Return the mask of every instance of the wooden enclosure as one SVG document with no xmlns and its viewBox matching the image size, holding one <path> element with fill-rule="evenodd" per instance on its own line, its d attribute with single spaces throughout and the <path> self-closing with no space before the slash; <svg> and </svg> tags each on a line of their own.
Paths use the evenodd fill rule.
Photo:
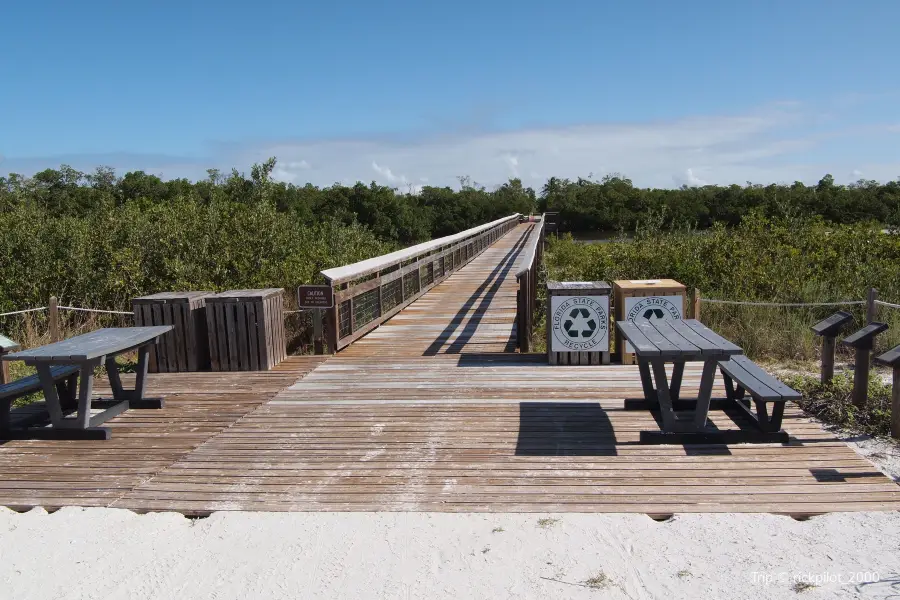
<svg viewBox="0 0 900 600">
<path fill-rule="evenodd" d="M 135 326 L 148 326 L 173 325 L 173 330 L 163 335 L 158 344 L 151 347 L 149 358 L 149 371 L 154 373 L 179 372 L 194 372 L 209 369 L 210 365 L 207 337 L 206 300 L 213 293 L 206 291 L 195 291 L 191 292 L 164 292 L 132 299 Z"/>
<path fill-rule="evenodd" d="M 374 329 L 477 256 L 517 225 L 520 214 L 515 214 L 472 229 L 353 264 L 322 271 L 323 276 L 333 288 L 335 303 L 328 313 L 324 331 L 329 351 L 336 352 Z"/>
<path fill-rule="evenodd" d="M 283 312 L 283 288 L 278 288 L 246 290 L 233 290 L 207 297 L 207 313 L 208 335 L 211 367 L 213 371 L 264 371 L 272 368 L 284 360 L 287 354 Z"/>
<path fill-rule="evenodd" d="M 613 282 L 613 299 L 615 319 L 618 323 L 629 318 L 626 298 L 656 297 L 671 298 L 671 302 L 676 305 L 680 302 L 682 319 L 687 312 L 687 300 L 686 289 L 684 285 L 672 279 L 659 279 L 657 280 L 617 280 Z M 625 341 L 616 336 L 616 350 L 622 364 L 635 364 L 635 358 L 633 352 L 626 352 Z"/>
<path fill-rule="evenodd" d="M 551 310 L 553 296 L 575 296 L 610 297 L 611 287 L 607 282 L 600 281 L 590 282 L 565 282 L 547 281 L 547 308 L 547 344 L 548 362 L 553 365 L 597 365 L 610 363 L 610 353 L 609 340 L 611 340 L 612 325 L 610 313 L 606 312 L 607 343 L 604 349 L 600 351 L 553 351 L 552 337 L 553 331 Z"/>
<path fill-rule="evenodd" d="M 518 269 L 516 276 L 519 288 L 517 294 L 517 345 L 521 352 L 530 352 L 532 344 L 534 314 L 537 303 L 537 294 L 540 264 L 542 264 L 543 246 L 546 219 L 543 214 L 531 227 L 527 234 L 525 247 L 517 263 Z"/>
</svg>

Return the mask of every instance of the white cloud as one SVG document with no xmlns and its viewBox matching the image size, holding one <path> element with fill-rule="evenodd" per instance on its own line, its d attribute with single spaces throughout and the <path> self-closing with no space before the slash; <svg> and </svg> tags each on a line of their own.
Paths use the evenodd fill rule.
<svg viewBox="0 0 900 600">
<path fill-rule="evenodd" d="M 509 169 L 510 176 L 513 178 L 519 178 L 519 162 L 517 157 L 512 155 L 506 155 L 503 157 Z"/>
<path fill-rule="evenodd" d="M 863 177 L 863 173 L 862 171 L 858 169 L 854 169 L 851 173 L 851 178 L 857 180 Z"/>
<path fill-rule="evenodd" d="M 305 160 L 286 162 L 279 161 L 272 173 L 272 178 L 276 180 L 291 183 L 295 183 L 300 179 L 303 172 L 311 169 L 311 165 Z"/>
<path fill-rule="evenodd" d="M 388 184 L 400 184 L 405 185 L 409 183 L 407 177 L 403 175 L 398 176 L 393 173 L 390 168 L 380 166 L 374 161 L 372 161 L 371 165 L 373 169 L 384 177 Z"/>
<path fill-rule="evenodd" d="M 66 163 L 87 171 L 100 164 L 159 173 L 167 177 L 204 178 L 206 168 L 247 170 L 251 164 L 275 155 L 279 160 L 272 177 L 297 184 L 312 183 L 325 186 L 338 182 L 375 181 L 404 190 L 422 184 L 457 187 L 460 175 L 489 188 L 519 176 L 525 185 L 541 188 L 549 176 L 574 179 L 592 174 L 596 179 L 613 172 L 622 173 L 639 186 L 670 187 L 682 185 L 762 183 L 802 181 L 815 184 L 825 173 L 834 173 L 842 184 L 859 178 L 840 180 L 855 169 L 878 181 L 894 180 L 900 173 L 900 162 L 867 163 L 860 160 L 872 136 L 890 136 L 890 129 L 900 130 L 896 122 L 853 125 L 860 110 L 856 108 L 829 131 L 813 108 L 793 102 L 780 102 L 745 113 L 726 116 L 696 116 L 662 121 L 622 123 L 598 123 L 505 131 L 479 131 L 397 139 L 369 137 L 217 144 L 205 158 L 140 155 L 117 155 L 39 158 L 7 158 L 4 169 L 28 174 L 47 167 Z"/>
<path fill-rule="evenodd" d="M 692 168 L 687 168 L 683 175 L 673 177 L 677 185 L 686 185 L 690 187 L 700 187 L 708 185 L 708 181 L 700 178 L 695 175 Z"/>
</svg>

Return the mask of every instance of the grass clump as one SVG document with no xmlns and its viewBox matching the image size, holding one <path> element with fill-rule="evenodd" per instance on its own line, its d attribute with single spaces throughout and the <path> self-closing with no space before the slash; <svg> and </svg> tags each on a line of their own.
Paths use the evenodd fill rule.
<svg viewBox="0 0 900 600">
<path fill-rule="evenodd" d="M 884 383 L 877 373 L 872 373 L 869 380 L 868 401 L 864 407 L 858 409 L 852 401 L 853 378 L 845 374 L 837 374 L 829 384 L 822 384 L 817 377 L 805 376 L 797 376 L 785 379 L 788 385 L 802 393 L 803 397 L 797 404 L 806 412 L 814 416 L 827 424 L 875 436 L 885 436 L 890 434 L 892 385 Z"/>
<path fill-rule="evenodd" d="M 552 527 L 558 523 L 559 519 L 545 517 L 538 520 L 538 526 L 544 529 L 548 529 Z"/>
<path fill-rule="evenodd" d="M 805 581 L 798 581 L 794 583 L 791 589 L 796 593 L 801 593 L 807 591 L 816 587 L 815 585 L 809 582 Z"/>
<path fill-rule="evenodd" d="M 594 589 L 601 589 L 607 587 L 610 583 L 610 579 L 603 571 L 599 571 L 598 573 L 584 581 L 584 586 Z"/>
<path fill-rule="evenodd" d="M 495 527 L 492 531 L 492 533 L 501 533 L 505 531 L 506 530 L 502 527 Z"/>
</svg>

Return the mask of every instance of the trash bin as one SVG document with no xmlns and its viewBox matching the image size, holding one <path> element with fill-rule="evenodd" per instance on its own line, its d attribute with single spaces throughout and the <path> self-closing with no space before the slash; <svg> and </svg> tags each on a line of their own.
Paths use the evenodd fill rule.
<svg viewBox="0 0 900 600">
<path fill-rule="evenodd" d="M 628 321 L 635 323 L 659 319 L 664 320 L 683 320 L 686 303 L 686 286 L 672 279 L 649 279 L 647 280 L 615 280 L 613 284 L 615 321 Z M 617 352 L 623 364 L 635 364 L 632 346 L 617 336 L 616 343 Z"/>
<path fill-rule="evenodd" d="M 549 364 L 558 365 L 589 365 L 610 364 L 610 338 L 609 299 L 611 288 L 607 282 L 598 281 L 588 282 L 565 282 L 547 281 L 547 347 Z"/>
<path fill-rule="evenodd" d="M 149 372 L 157 373 L 178 372 L 192 372 L 208 370 L 210 365 L 207 338 L 206 298 L 214 293 L 207 291 L 193 291 L 189 292 L 166 292 L 135 298 L 132 302 L 135 326 L 173 325 L 173 329 L 161 337 L 158 343 L 151 346 L 148 368 Z"/>
</svg>

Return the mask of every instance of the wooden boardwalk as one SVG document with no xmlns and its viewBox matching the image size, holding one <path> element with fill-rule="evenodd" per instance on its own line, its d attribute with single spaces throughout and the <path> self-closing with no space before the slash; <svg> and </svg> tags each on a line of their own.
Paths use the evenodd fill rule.
<svg viewBox="0 0 900 600">
<path fill-rule="evenodd" d="M 515 354 L 515 260 L 522 247 L 524 227 L 519 227 L 376 330 L 329 359 L 293 357 L 270 373 L 151 375 L 151 391 L 168 395 L 169 406 L 162 411 L 129 411 L 112 422 L 113 440 L 103 442 L 9 442 L 0 446 L 0 503 L 13 507 L 86 505 L 205 514 L 215 510 L 635 512 L 663 515 L 679 512 L 774 512 L 799 516 L 833 511 L 900 510 L 900 487 L 794 407 L 786 411 L 785 428 L 791 435 L 791 444 L 656 446 L 638 444 L 638 431 L 659 427 L 649 412 L 624 410 L 625 400 L 642 396 L 638 370 L 632 366 L 585 367 L 549 366 L 542 356 Z M 712 411 L 712 421 L 720 427 L 750 426 L 741 415 Z M 699 365 L 688 365 L 683 381 L 686 392 L 699 388 Z"/>
</svg>

